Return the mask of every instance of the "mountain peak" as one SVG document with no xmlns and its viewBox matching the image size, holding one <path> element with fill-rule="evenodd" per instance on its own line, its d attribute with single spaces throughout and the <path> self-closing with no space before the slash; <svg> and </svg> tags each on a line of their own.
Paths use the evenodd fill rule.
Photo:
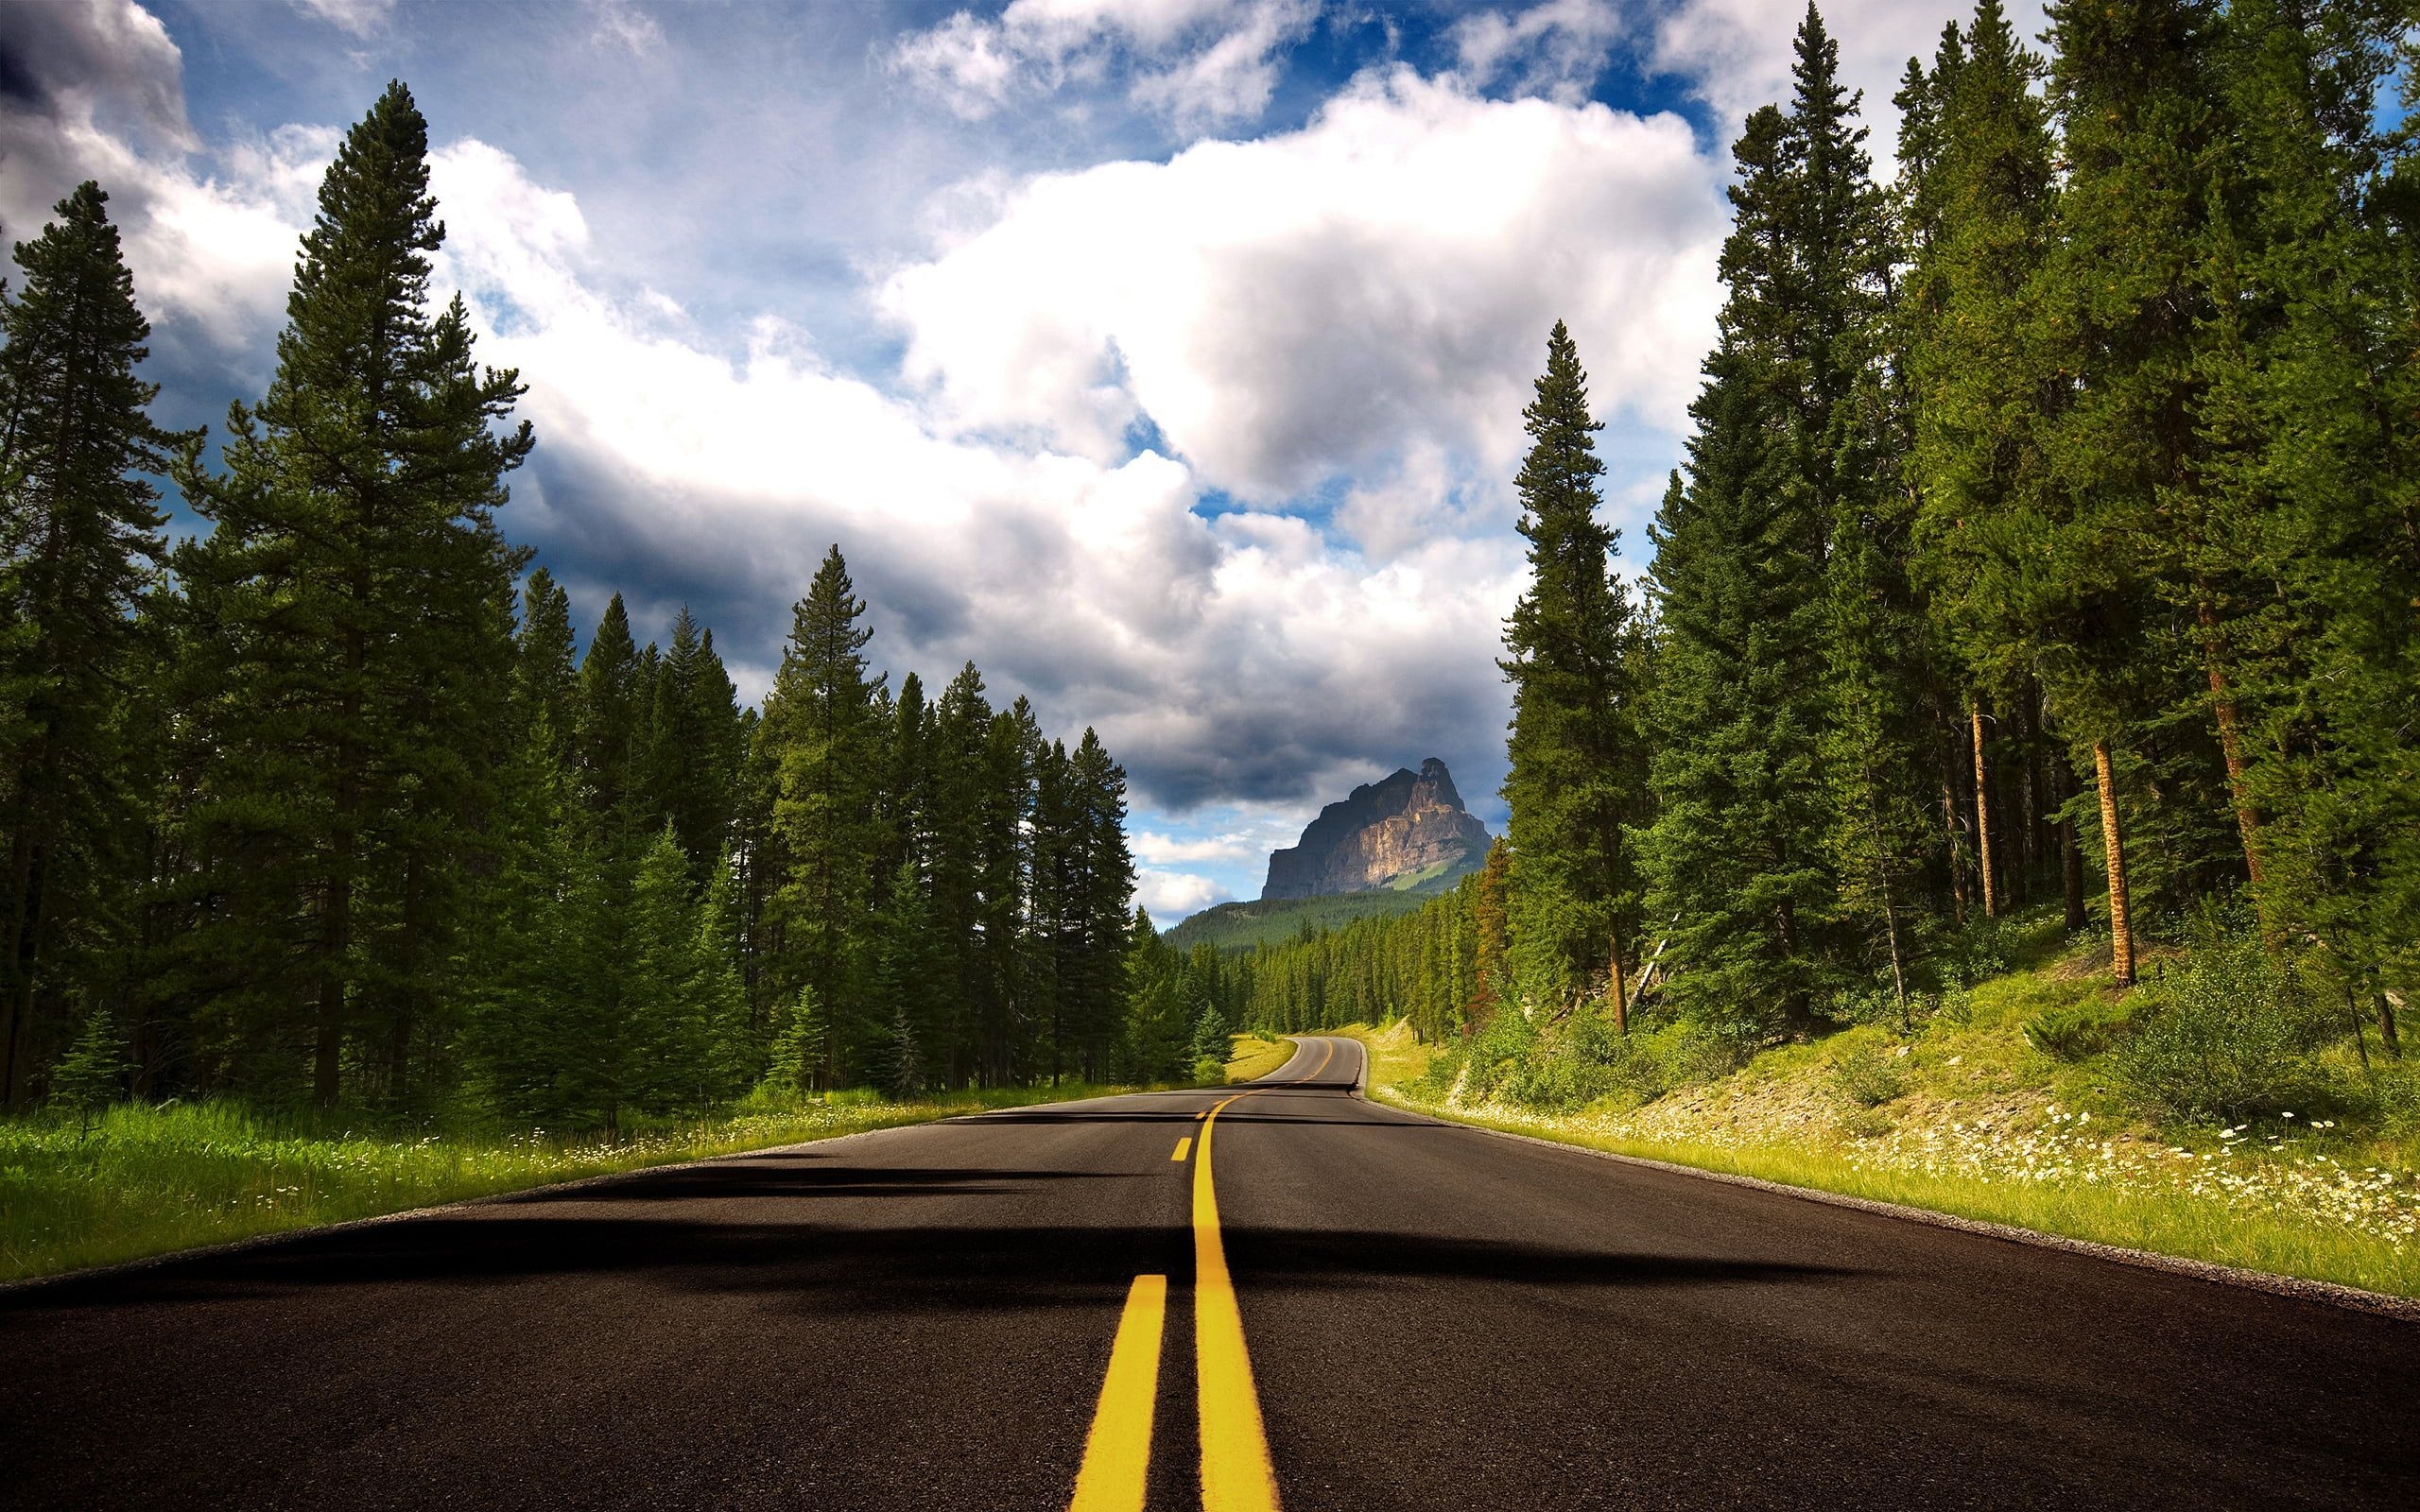
<svg viewBox="0 0 2420 1512">
<path fill-rule="evenodd" d="M 1423 885 L 1475 868 L 1481 863 L 1490 838 L 1483 825 L 1466 812 L 1444 762 L 1430 756 L 1417 769 L 1402 768 L 1377 782 L 1357 786 L 1344 801 L 1328 804 L 1305 831 L 1296 847 L 1272 851 L 1263 899 L 1295 898 Z"/>
</svg>

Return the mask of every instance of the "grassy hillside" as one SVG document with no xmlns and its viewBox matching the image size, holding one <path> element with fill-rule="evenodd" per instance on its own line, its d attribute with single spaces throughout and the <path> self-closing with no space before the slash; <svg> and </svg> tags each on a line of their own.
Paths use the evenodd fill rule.
<svg viewBox="0 0 2420 1512">
<path fill-rule="evenodd" d="M 1263 944 L 1275 944 L 1345 926 L 1357 919 L 1412 912 L 1456 884 L 1463 873 L 1442 865 L 1430 872 L 1417 873 L 1386 889 L 1297 899 L 1267 900 L 1223 903 L 1190 917 L 1167 932 L 1170 945 L 1184 951 L 1204 941 L 1222 951 L 1248 951 Z"/>
<path fill-rule="evenodd" d="M 2179 1046 L 2194 1021 L 2190 986 L 2211 971 L 2178 954 L 2165 961 L 2167 1003 L 2121 1001 L 2106 971 L 2106 948 L 2060 949 L 2054 928 L 2034 933 L 2019 969 L 1982 982 L 1915 1023 L 1879 1022 L 1747 1055 L 1679 1025 L 1643 1030 L 1623 1040 L 1585 1017 L 1509 1014 L 1451 1048 L 1416 1043 L 1407 1024 L 1357 1031 L 1373 1046 L 1373 1094 L 1414 1109 L 1615 1151 L 1919 1207 L 2086 1240 L 2420 1297 L 2420 1066 L 2339 1046 L 2310 1053 L 2262 1039 L 2260 1009 L 2246 999 L 2221 996 L 2221 1032 Z M 2233 1113 L 2194 1109 L 2170 1076 L 2180 1054 L 2193 1061 L 2194 1086 L 2208 1088 L 2213 1066 L 2233 1079 Z"/>
</svg>

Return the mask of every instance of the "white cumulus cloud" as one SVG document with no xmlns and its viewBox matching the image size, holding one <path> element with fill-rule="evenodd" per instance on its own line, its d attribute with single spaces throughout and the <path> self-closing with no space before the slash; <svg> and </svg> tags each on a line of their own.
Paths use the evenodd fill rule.
<svg viewBox="0 0 2420 1512">
<path fill-rule="evenodd" d="M 1130 99 L 1190 129 L 1252 119 L 1265 109 L 1275 87 L 1281 53 L 1306 33 L 1318 15 L 1317 0 L 1015 0 L 994 21 L 959 11 L 933 27 L 903 37 L 884 53 L 889 69 L 967 120 L 980 120 L 1025 95 L 1044 96 L 1070 85 L 1098 85 L 1122 67 Z"/>
<path fill-rule="evenodd" d="M 1387 463 L 1411 438 L 1428 438 L 1501 473 L 1520 450 L 1519 415 L 1552 321 L 1567 318 L 1592 369 L 1599 411 L 1678 429 L 1712 328 L 1722 203 L 1684 122 L 1532 99 L 1495 101 L 1402 69 L 1360 79 L 1300 131 L 1244 143 L 1201 143 L 1165 163 L 1119 163 L 1037 178 L 1009 193 L 993 225 L 889 279 L 880 298 L 908 332 L 906 373 L 927 388 L 942 421 L 960 432 L 1022 437 L 1096 459 L 1118 455 L 1145 419 L 1213 487 L 1258 503 L 1297 496 L 1333 475 Z"/>
</svg>

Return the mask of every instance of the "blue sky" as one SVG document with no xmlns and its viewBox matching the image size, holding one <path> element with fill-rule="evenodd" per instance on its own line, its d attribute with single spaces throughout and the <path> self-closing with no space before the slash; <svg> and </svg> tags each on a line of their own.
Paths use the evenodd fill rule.
<svg viewBox="0 0 2420 1512">
<path fill-rule="evenodd" d="M 266 382 L 295 243 L 333 144 L 390 77 L 406 80 L 431 122 L 435 186 L 451 235 L 437 280 L 466 294 L 490 361 L 521 369 L 541 444 L 502 519 L 571 589 L 584 619 L 619 590 L 643 631 L 692 605 L 752 697 L 769 679 L 789 607 L 827 543 L 840 543 L 873 610 L 878 662 L 938 682 L 971 657 L 1000 701 L 1027 693 L 1055 731 L 1096 725 L 1130 771 L 1143 899 L 1163 920 L 1259 888 L 1267 851 L 1357 782 L 1441 755 L 1481 817 L 1498 825 L 1504 710 L 1495 636 L 1522 579 L 1512 493 L 1523 404 L 1552 320 L 1569 319 L 1594 380 L 1612 518 L 1634 551 L 1672 465 L 1713 319 L 1727 144 L 1742 112 L 1783 89 L 1799 5 L 1754 0 L 1562 0 L 1486 6 L 1308 0 L 1019 0 L 1005 6 L 153 0 L 0 0 L 0 220 L 19 237 L 83 177 L 108 189 L 155 334 L 152 371 L 171 423 L 213 422 Z M 1891 86 L 1955 9 L 1932 0 L 1856 0 L 1826 10 L 1887 163 Z"/>
</svg>

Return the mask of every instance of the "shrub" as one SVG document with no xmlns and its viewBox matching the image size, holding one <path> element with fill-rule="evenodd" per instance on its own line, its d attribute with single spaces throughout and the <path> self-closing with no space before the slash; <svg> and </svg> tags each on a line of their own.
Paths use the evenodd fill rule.
<svg viewBox="0 0 2420 1512">
<path fill-rule="evenodd" d="M 2132 1023 L 2134 1006 L 2132 1000 L 2118 1002 L 2093 999 L 2051 1006 L 2027 1020 L 2021 1027 L 2030 1042 L 2046 1056 L 2064 1061 L 2076 1061 L 2109 1051 L 2121 1040 Z"/>
<path fill-rule="evenodd" d="M 1874 1108 L 1901 1096 L 1907 1089 L 1898 1057 L 1879 1040 L 1862 1039 L 1857 1043 L 1835 1055 L 1831 1067 L 1835 1088 L 1858 1107 Z"/>
<path fill-rule="evenodd" d="M 2005 915 L 1996 918 L 1976 917 L 1949 936 L 1938 965 L 1946 986 L 1969 988 L 2012 970 L 2017 962 L 2025 930 L 2016 917 Z"/>
<path fill-rule="evenodd" d="M 2324 1076 L 2311 1053 L 2326 1036 L 2327 1025 L 2290 971 L 2274 963 L 2250 930 L 2205 927 L 2185 957 L 2135 993 L 2131 1029 L 2116 1049 L 2116 1070 L 2122 1086 L 2141 1100 L 2172 1115 L 2234 1120 L 2309 1108 L 2325 1088 Z"/>
</svg>

